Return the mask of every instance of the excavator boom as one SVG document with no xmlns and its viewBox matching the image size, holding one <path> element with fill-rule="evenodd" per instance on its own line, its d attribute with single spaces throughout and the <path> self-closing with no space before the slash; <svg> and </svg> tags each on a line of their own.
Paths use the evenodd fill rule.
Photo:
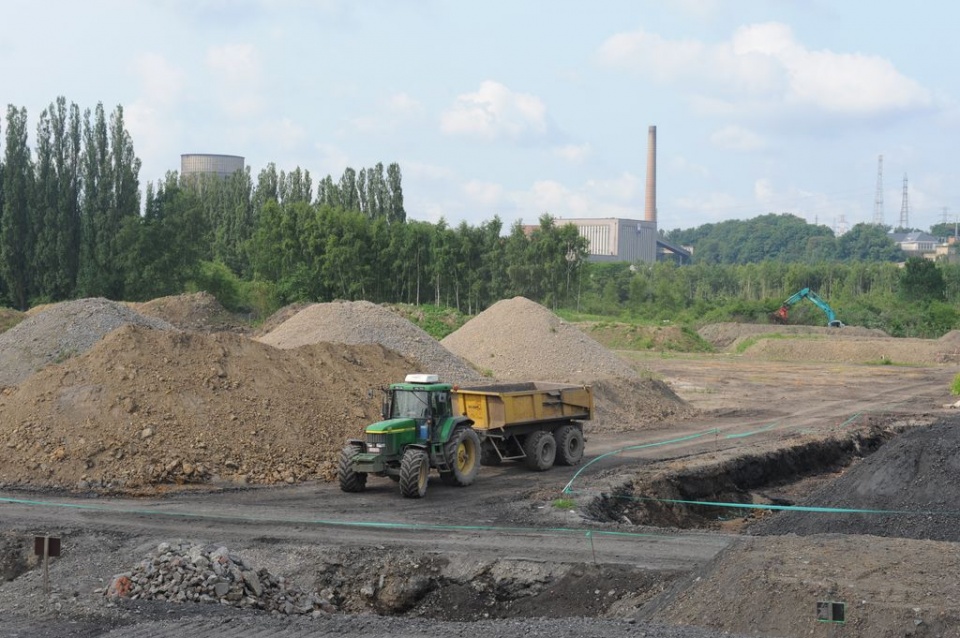
<svg viewBox="0 0 960 638">
<path fill-rule="evenodd" d="M 845 325 L 837 318 L 835 313 L 828 303 L 808 288 L 804 288 L 799 291 L 784 301 L 780 308 L 771 314 L 771 318 L 778 323 L 786 324 L 788 320 L 790 307 L 806 298 L 823 311 L 827 318 L 828 326 L 833 327 L 842 327 Z"/>
</svg>

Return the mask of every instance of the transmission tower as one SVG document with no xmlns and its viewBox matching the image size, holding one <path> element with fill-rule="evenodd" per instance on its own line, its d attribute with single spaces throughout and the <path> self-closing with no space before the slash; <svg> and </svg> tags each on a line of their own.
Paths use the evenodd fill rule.
<svg viewBox="0 0 960 638">
<path fill-rule="evenodd" d="M 909 214 L 908 191 L 908 181 L 907 174 L 904 174 L 903 183 L 902 205 L 901 206 L 899 228 L 906 230 L 909 228 Z"/>
<path fill-rule="evenodd" d="M 882 178 L 883 162 L 883 155 L 879 155 L 878 163 L 877 180 L 875 202 L 875 207 L 873 223 L 876 225 L 884 225 L 884 210 Z"/>
</svg>

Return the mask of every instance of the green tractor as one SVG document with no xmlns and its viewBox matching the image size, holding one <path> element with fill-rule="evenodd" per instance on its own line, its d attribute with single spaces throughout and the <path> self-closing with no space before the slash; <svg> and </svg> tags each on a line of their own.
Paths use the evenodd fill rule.
<svg viewBox="0 0 960 638">
<path fill-rule="evenodd" d="M 475 481 L 479 469 L 480 439 L 469 417 L 452 414 L 451 384 L 441 383 L 435 374 L 409 374 L 403 383 L 390 384 L 382 408 L 382 420 L 366 427 L 366 441 L 351 439 L 342 451 L 338 466 L 338 481 L 343 492 L 360 492 L 365 490 L 368 475 L 384 476 L 398 482 L 401 494 L 408 498 L 422 498 L 426 493 L 430 468 L 436 468 L 442 481 L 451 486 L 468 486 Z"/>
</svg>

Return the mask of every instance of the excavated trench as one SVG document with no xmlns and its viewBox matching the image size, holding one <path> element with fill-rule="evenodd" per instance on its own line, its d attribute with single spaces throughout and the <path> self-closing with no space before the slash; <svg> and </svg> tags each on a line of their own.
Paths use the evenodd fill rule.
<svg viewBox="0 0 960 638">
<path fill-rule="evenodd" d="M 403 551 L 379 551 L 350 550 L 326 557 L 318 570 L 315 589 L 339 611 L 417 617 L 448 621 L 466 621 L 534 617 L 629 617 L 645 603 L 668 588 L 678 578 L 677 574 L 644 570 L 629 565 L 557 563 L 511 559 L 479 560 L 466 556 L 444 556 Z"/>
<path fill-rule="evenodd" d="M 616 483 L 590 500 L 584 507 L 585 516 L 595 521 L 682 528 L 717 528 L 732 521 L 747 523 L 771 510 L 734 507 L 728 504 L 793 505 L 814 488 L 830 480 L 853 463 L 873 453 L 903 429 L 895 425 L 875 423 L 843 435 L 779 446 L 773 449 L 687 465 L 679 468 L 660 469 L 654 464 Z M 702 505 L 690 501 L 709 503 Z"/>
</svg>

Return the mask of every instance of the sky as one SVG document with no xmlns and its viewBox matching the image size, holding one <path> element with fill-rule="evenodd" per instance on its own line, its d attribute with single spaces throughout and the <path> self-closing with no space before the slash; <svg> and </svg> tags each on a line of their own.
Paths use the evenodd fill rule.
<svg viewBox="0 0 960 638">
<path fill-rule="evenodd" d="M 345 169 L 400 164 L 407 219 L 478 225 L 499 215 L 506 229 L 515 222 L 536 223 L 540 216 L 643 218 L 648 126 L 657 126 L 657 203 L 659 228 L 669 230 L 772 213 L 790 213 L 837 230 L 876 220 L 878 184 L 882 185 L 882 220 L 893 227 L 900 222 L 906 178 L 909 226 L 923 229 L 960 215 L 960 165 L 955 148 L 960 135 L 959 37 L 960 3 L 932 0 L 913 6 L 886 0 L 484 0 L 45 0 L 2 0 L 5 28 L 0 39 L 0 102 L 26 108 L 32 132 L 41 112 L 60 95 L 84 109 L 121 107 L 141 165 L 140 188 L 179 168 L 183 152 L 243 155 L 254 177 L 272 161 L 279 170 L 307 169 L 316 183 L 327 174 L 337 180 Z"/>
</svg>

